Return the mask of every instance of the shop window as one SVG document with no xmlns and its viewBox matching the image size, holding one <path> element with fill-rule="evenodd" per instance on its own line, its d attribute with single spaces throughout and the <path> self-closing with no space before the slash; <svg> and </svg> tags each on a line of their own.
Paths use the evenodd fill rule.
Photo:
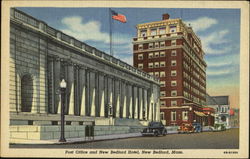
<svg viewBox="0 0 250 159">
<path fill-rule="evenodd" d="M 182 119 L 183 121 L 187 121 L 188 119 L 188 111 L 183 111 L 182 114 Z"/>
</svg>

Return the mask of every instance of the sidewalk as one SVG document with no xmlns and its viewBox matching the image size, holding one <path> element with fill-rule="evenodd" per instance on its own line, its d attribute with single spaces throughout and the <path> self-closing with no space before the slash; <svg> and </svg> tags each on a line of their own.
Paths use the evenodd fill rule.
<svg viewBox="0 0 250 159">
<path fill-rule="evenodd" d="M 142 136 L 141 133 L 129 133 L 127 134 L 116 134 L 101 136 L 90 137 L 74 138 L 66 138 L 67 141 L 65 142 L 61 142 L 57 141 L 60 139 L 46 140 L 33 140 L 17 139 L 13 139 L 9 142 L 12 144 L 66 144 L 79 143 L 86 142 L 101 141 L 105 140 L 120 139 L 127 138 L 138 137 Z"/>
</svg>

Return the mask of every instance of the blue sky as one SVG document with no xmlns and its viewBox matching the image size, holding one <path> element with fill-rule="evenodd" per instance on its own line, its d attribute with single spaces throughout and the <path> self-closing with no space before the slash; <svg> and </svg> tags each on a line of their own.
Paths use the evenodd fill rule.
<svg viewBox="0 0 250 159">
<path fill-rule="evenodd" d="M 113 21 L 113 38 L 114 56 L 115 56 L 130 64 L 133 64 L 132 57 L 132 38 L 136 36 L 136 24 L 156 21 L 160 21 L 163 13 L 169 13 L 171 18 L 182 18 L 186 25 L 190 23 L 196 33 L 201 39 L 203 48 L 206 54 L 205 59 L 208 66 L 207 69 L 207 90 L 210 95 L 232 95 L 232 92 L 238 92 L 239 84 L 239 66 L 240 44 L 240 9 L 201 9 L 161 8 L 111 8 L 114 10 L 125 15 L 127 19 L 127 23 L 121 23 L 117 21 Z M 66 33 L 94 47 L 107 53 L 109 53 L 109 17 L 108 8 L 17 8 L 45 22 L 49 25 Z"/>
</svg>

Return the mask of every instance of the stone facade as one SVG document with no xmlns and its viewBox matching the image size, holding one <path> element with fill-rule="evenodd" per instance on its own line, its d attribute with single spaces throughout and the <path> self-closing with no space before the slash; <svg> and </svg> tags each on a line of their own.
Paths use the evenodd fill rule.
<svg viewBox="0 0 250 159">
<path fill-rule="evenodd" d="M 32 125 L 37 128 L 46 125 L 55 125 L 56 128 L 60 121 L 61 100 L 60 93 L 60 83 L 63 78 L 67 83 L 66 94 L 66 98 L 65 118 L 67 126 L 78 125 L 78 126 L 91 124 L 98 125 L 117 125 L 121 126 L 123 122 L 130 126 L 129 122 L 124 121 L 131 120 L 139 122 L 132 122 L 132 126 L 139 126 L 146 121 L 158 121 L 160 116 L 159 99 L 159 79 L 148 74 L 131 66 L 126 63 L 73 38 L 22 12 L 11 8 L 10 31 L 10 126 L 21 125 Z"/>
</svg>

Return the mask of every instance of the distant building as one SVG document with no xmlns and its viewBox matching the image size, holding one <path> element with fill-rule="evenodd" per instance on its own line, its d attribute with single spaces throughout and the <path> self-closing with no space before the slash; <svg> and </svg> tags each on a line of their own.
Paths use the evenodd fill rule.
<svg viewBox="0 0 250 159">
<path fill-rule="evenodd" d="M 237 108 L 231 108 L 230 111 L 230 126 L 233 128 L 238 128 L 239 126 L 239 122 L 240 124 L 239 120 L 240 114 L 239 113 L 239 109 Z"/>
<path fill-rule="evenodd" d="M 206 115 L 201 111 L 206 102 L 206 63 L 204 59 L 205 54 L 202 48 L 201 40 L 194 32 L 191 26 L 187 26 L 181 19 L 170 19 L 168 14 L 163 14 L 161 21 L 150 22 L 137 25 L 137 36 L 133 40 L 134 66 L 152 75 L 159 77 L 161 86 L 160 90 L 161 112 L 161 118 L 167 126 L 175 125 L 179 125 L 184 122 L 192 122 L 194 121 L 203 123 L 203 119 Z"/>
<path fill-rule="evenodd" d="M 223 124 L 227 127 L 225 128 L 230 128 L 230 109 L 229 96 L 211 96 L 207 95 L 207 106 L 209 107 L 213 107 L 215 110 L 215 124 L 218 123 Z"/>
</svg>

